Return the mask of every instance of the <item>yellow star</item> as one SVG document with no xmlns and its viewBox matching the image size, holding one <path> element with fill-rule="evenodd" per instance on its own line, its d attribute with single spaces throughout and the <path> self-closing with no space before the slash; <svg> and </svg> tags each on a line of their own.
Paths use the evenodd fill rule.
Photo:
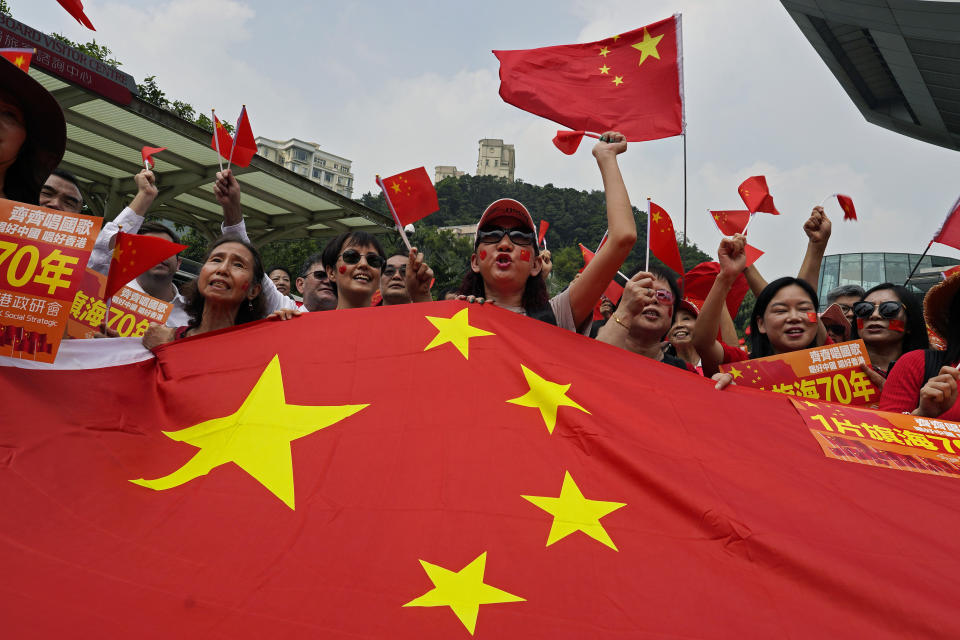
<svg viewBox="0 0 960 640">
<path fill-rule="evenodd" d="M 401 187 L 399 183 L 398 182 L 394 182 L 394 183 L 390 185 L 390 187 L 395 193 L 399 193 L 401 189 Z"/>
<path fill-rule="evenodd" d="M 653 216 L 652 217 L 653 222 L 658 223 L 659 223 L 662 217 L 661 216 L 658 212 L 654 212 Z"/>
<path fill-rule="evenodd" d="M 469 339 L 475 337 L 492 336 L 494 333 L 470 326 L 468 316 L 468 309 L 464 308 L 450 318 L 445 318 L 425 316 L 427 320 L 437 328 L 438 333 L 424 349 L 425 351 L 447 343 L 452 343 L 467 360 L 468 358 Z"/>
<path fill-rule="evenodd" d="M 729 373 L 731 374 L 734 379 L 738 379 L 742 376 L 742 372 L 737 369 L 736 368 L 731 366 L 730 370 L 729 368 Z"/>
<path fill-rule="evenodd" d="M 623 77 L 621 76 L 615 76 L 615 77 L 612 81 L 616 86 L 620 86 L 623 82 Z"/>
<path fill-rule="evenodd" d="M 169 475 L 152 480 L 138 479 L 130 482 L 155 490 L 170 489 L 207 474 L 217 467 L 232 462 L 248 473 L 292 509 L 294 509 L 294 483 L 290 445 L 291 441 L 332 425 L 360 411 L 370 405 L 308 406 L 286 404 L 279 356 L 274 356 L 245 400 L 235 413 L 221 418 L 212 419 L 178 431 L 163 433 L 173 440 L 190 444 L 200 449 L 187 463 Z"/>
<path fill-rule="evenodd" d="M 606 75 L 609 73 L 609 67 L 604 64 L 603 66 L 599 68 L 600 73 Z"/>
<path fill-rule="evenodd" d="M 25 60 L 23 56 L 21 55 L 15 59 L 14 63 L 18 68 L 22 68 L 24 64 Z"/>
<path fill-rule="evenodd" d="M 599 53 L 600 56 L 606 57 L 610 52 L 610 50 L 605 46 L 603 47 L 602 47 Z"/>
<path fill-rule="evenodd" d="M 647 58 L 651 56 L 659 60 L 660 58 L 657 47 L 663 35 L 651 37 L 645 27 L 644 32 L 643 39 L 639 42 L 632 45 L 632 47 L 640 51 L 641 57 L 638 66 L 642 65 Z"/>
<path fill-rule="evenodd" d="M 554 516 L 553 522 L 548 536 L 546 547 L 577 531 L 581 531 L 592 538 L 615 550 L 618 550 L 609 535 L 598 520 L 604 516 L 626 505 L 625 503 L 591 500 L 585 498 L 568 471 L 566 471 L 559 497 L 529 496 L 520 496 Z"/>
<path fill-rule="evenodd" d="M 621 36 L 619 35 L 614 35 L 613 37 L 612 35 L 612 39 L 614 42 L 618 41 Z"/>
<path fill-rule="evenodd" d="M 449 606 L 472 636 L 474 633 L 479 612 L 479 605 L 512 602 L 523 602 L 525 599 L 489 585 L 483 582 L 485 568 L 486 552 L 484 552 L 457 573 L 421 560 L 419 561 L 435 587 L 423 595 L 403 605 L 405 607 L 426 607 Z"/>
<path fill-rule="evenodd" d="M 556 424 L 558 408 L 562 406 L 572 407 L 590 415 L 590 413 L 566 395 L 572 384 L 565 385 L 546 380 L 523 365 L 521 365 L 524 376 L 529 387 L 529 391 L 522 396 L 508 400 L 506 402 L 528 407 L 537 408 L 541 414 L 549 433 L 552 434 Z"/>
</svg>

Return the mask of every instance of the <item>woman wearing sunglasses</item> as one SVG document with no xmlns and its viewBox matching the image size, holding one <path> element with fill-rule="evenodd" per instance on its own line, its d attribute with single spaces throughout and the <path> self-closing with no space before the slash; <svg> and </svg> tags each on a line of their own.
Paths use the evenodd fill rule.
<svg viewBox="0 0 960 640">
<path fill-rule="evenodd" d="M 593 149 L 604 185 L 609 236 L 606 243 L 574 283 L 554 298 L 548 300 L 546 285 L 540 274 L 542 269 L 535 225 L 529 211 L 518 201 L 506 198 L 498 200 L 488 206 L 479 220 L 475 249 L 459 293 L 469 301 L 491 301 L 510 310 L 528 315 L 569 330 L 586 329 L 594 307 L 636 242 L 636 226 L 628 196 L 617 162 L 617 155 L 627 149 L 626 137 L 616 132 L 605 132 Z"/>
<path fill-rule="evenodd" d="M 337 310 L 371 306 L 373 294 L 379 289 L 381 272 L 386 262 L 384 250 L 373 235 L 363 231 L 352 231 L 342 233 L 329 242 L 324 249 L 322 257 L 329 279 L 335 286 L 337 294 Z"/>
<path fill-rule="evenodd" d="M 872 366 L 870 372 L 878 374 L 871 377 L 878 386 L 882 388 L 884 380 L 900 356 L 908 352 L 929 347 L 929 342 L 920 302 L 916 296 L 904 287 L 888 283 L 883 283 L 867 291 L 862 300 L 852 305 L 858 332 L 865 344 Z"/>
<path fill-rule="evenodd" d="M 678 357 L 665 352 L 663 341 L 670 329 L 680 305 L 680 298 L 676 275 L 666 270 L 653 269 L 649 272 L 640 271 L 632 277 L 625 287 L 620 303 L 608 322 L 599 331 L 596 339 L 645 357 L 697 373 L 696 368 Z"/>
<path fill-rule="evenodd" d="M 960 422 L 960 404 L 956 403 L 958 386 L 960 354 L 960 294 L 960 275 L 955 275 L 931 288 L 924 299 L 924 313 L 926 324 L 939 334 L 947 343 L 946 351 L 930 349 L 908 351 L 904 346 L 903 353 L 896 361 L 896 366 L 890 369 L 881 393 L 880 409 L 884 411 L 911 413 L 915 415 Z M 910 322 L 909 301 L 907 301 L 907 329 L 911 327 Z M 872 315 L 865 322 L 865 327 L 869 325 Z M 892 308 L 887 306 L 887 314 L 891 313 Z M 861 313 L 865 313 L 866 308 L 861 306 Z M 917 331 L 926 331 L 918 326 Z M 872 298 L 869 292 L 866 300 Z"/>
</svg>

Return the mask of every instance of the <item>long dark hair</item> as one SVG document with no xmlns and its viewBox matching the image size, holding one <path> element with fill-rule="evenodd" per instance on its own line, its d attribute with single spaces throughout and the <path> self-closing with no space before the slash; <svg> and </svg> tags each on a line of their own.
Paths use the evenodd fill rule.
<svg viewBox="0 0 960 640">
<path fill-rule="evenodd" d="M 210 245 L 201 264 L 205 264 L 214 250 L 219 246 L 226 243 L 235 243 L 240 244 L 247 248 L 253 257 L 253 275 L 250 286 L 261 285 L 264 275 L 264 269 L 260 254 L 252 244 L 236 236 L 226 235 L 220 237 Z M 184 308 L 190 319 L 187 326 L 191 328 L 197 327 L 201 322 L 205 306 L 205 297 L 197 290 L 197 280 L 193 280 L 185 286 L 183 294 L 186 300 Z M 266 301 L 262 286 L 258 295 L 246 304 L 241 303 L 234 319 L 234 326 L 262 319 L 266 316 Z"/>
<path fill-rule="evenodd" d="M 757 297 L 750 320 L 750 354 L 752 358 L 759 358 L 774 355 L 774 351 L 767 335 L 759 332 L 758 319 L 762 317 L 770 303 L 779 290 L 787 286 L 794 285 L 801 287 L 808 295 L 813 305 L 814 310 L 819 309 L 818 297 L 814 288 L 807 281 L 794 277 L 783 277 L 769 283 Z M 803 348 L 811 348 L 816 346 L 816 338 L 811 343 Z"/>
<path fill-rule="evenodd" d="M 860 300 L 864 300 L 874 292 L 884 290 L 891 290 L 904 306 L 906 318 L 905 331 L 902 341 L 902 354 L 910 351 L 929 348 L 929 339 L 924 318 L 922 304 L 919 297 L 905 287 L 888 282 L 876 286 L 868 290 Z"/>
</svg>

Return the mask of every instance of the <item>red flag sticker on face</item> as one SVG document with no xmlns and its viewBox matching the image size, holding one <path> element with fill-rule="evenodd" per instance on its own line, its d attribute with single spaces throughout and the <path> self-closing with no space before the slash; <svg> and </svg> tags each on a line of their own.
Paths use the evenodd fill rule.
<svg viewBox="0 0 960 640">
<path fill-rule="evenodd" d="M 889 319 L 888 330 L 904 333 L 905 331 L 905 323 L 898 319 Z"/>
<path fill-rule="evenodd" d="M 816 312 L 808 312 L 807 315 L 807 319 L 810 324 L 813 324 L 818 322 L 818 316 Z"/>
<path fill-rule="evenodd" d="M 531 251 L 522 249 L 520 252 L 520 259 L 526 262 L 530 262 L 531 258 Z"/>
</svg>

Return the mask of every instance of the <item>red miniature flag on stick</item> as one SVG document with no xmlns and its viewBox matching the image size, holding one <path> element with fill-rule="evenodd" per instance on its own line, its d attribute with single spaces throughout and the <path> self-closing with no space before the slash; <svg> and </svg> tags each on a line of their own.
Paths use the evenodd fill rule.
<svg viewBox="0 0 960 640">
<path fill-rule="evenodd" d="M 215 110 L 211 110 L 214 127 L 214 131 L 210 146 L 218 153 L 218 159 L 220 171 L 223 172 L 223 166 L 221 158 L 227 159 L 230 157 L 225 154 L 225 150 L 233 147 L 233 138 L 222 123 L 215 114 Z"/>
<path fill-rule="evenodd" d="M 521 50 L 493 51 L 500 63 L 500 96 L 508 103 L 577 131 L 620 131 L 630 141 L 644 141 L 679 135 L 684 133 L 681 41 L 681 21 L 678 15 L 635 30 L 590 43 Z M 557 146 L 566 153 L 569 147 Z"/>
<path fill-rule="evenodd" d="M 599 134 L 582 131 L 566 131 L 558 130 L 556 135 L 553 139 L 554 144 L 563 154 L 571 155 L 576 152 L 583 137 L 586 136 L 598 139 L 601 138 Z"/>
<path fill-rule="evenodd" d="M 424 167 L 420 167 L 382 179 L 377 174 L 376 181 L 382 190 L 399 232 L 409 251 L 411 247 L 404 231 L 404 227 L 437 211 L 439 207 L 437 194 L 432 182 Z"/>
<path fill-rule="evenodd" d="M 155 165 L 152 155 L 168 149 L 165 147 L 154 147 L 144 146 L 141 151 L 143 163 L 144 163 L 145 169 L 152 169 Z"/>
<path fill-rule="evenodd" d="M 779 211 L 775 207 L 764 176 L 754 176 L 747 179 L 739 186 L 738 191 L 742 198 L 750 213 L 763 212 L 779 215 Z"/>
<path fill-rule="evenodd" d="M 8 48 L 6 49 L 0 49 L 0 57 L 5 58 L 24 72 L 28 72 L 32 58 L 36 51 L 34 48 Z"/>
<path fill-rule="evenodd" d="M 748 210 L 722 210 L 712 211 L 709 212 L 719 231 L 725 236 L 732 236 L 738 233 L 743 233 L 749 222 L 751 214 Z"/>
<path fill-rule="evenodd" d="M 549 222 L 545 220 L 541 220 L 539 224 L 538 243 L 540 245 L 546 250 L 545 235 L 549 227 Z"/>
<path fill-rule="evenodd" d="M 103 297 L 108 300 L 120 289 L 126 284 L 157 264 L 187 248 L 186 245 L 175 243 L 160 237 L 130 234 L 119 231 L 116 236 L 113 254 L 110 264 Z"/>
<path fill-rule="evenodd" d="M 960 249 L 960 198 L 957 199 L 941 227 L 931 242 L 936 242 Z"/>
<path fill-rule="evenodd" d="M 685 273 L 676 239 L 676 235 L 671 218 L 663 208 L 653 203 L 648 198 L 648 223 L 647 244 L 648 248 L 647 263 L 647 271 L 649 267 L 649 253 L 651 252 L 662 262 L 681 276 Z"/>
<path fill-rule="evenodd" d="M 244 104 L 237 122 L 235 133 L 232 139 L 231 152 L 228 160 L 227 169 L 233 164 L 239 167 L 248 167 L 257 151 L 257 146 L 247 114 L 246 109 Z"/>
<path fill-rule="evenodd" d="M 834 194 L 844 212 L 844 220 L 857 220 L 857 214 L 852 199 L 848 196 L 841 194 Z"/>
<path fill-rule="evenodd" d="M 89 18 L 85 14 L 83 10 L 83 5 L 81 0 L 57 0 L 66 11 L 79 22 L 90 30 L 96 30 Z"/>
</svg>

